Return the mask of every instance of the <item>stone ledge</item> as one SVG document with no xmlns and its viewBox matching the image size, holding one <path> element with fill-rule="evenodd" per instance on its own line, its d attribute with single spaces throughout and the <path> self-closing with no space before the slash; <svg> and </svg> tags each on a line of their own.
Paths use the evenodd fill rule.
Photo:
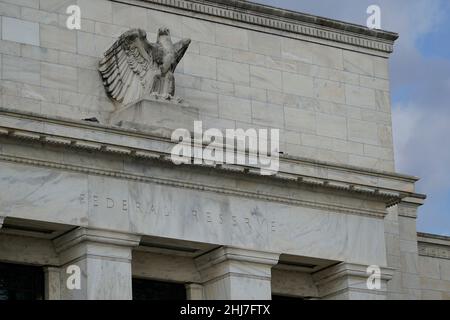
<svg viewBox="0 0 450 320">
<path fill-rule="evenodd" d="M 28 140 L 33 142 L 85 149 L 101 152 L 117 153 L 133 157 L 138 157 L 152 159 L 167 160 L 170 155 L 167 151 L 175 144 L 168 138 L 145 132 L 129 129 L 60 117 L 45 116 L 29 112 L 21 112 L 5 108 L 0 108 L 0 135 L 4 137 Z M 280 155 L 280 170 L 278 178 L 336 189 L 350 189 L 355 192 L 381 194 L 385 191 L 388 196 L 403 194 L 412 198 L 425 199 L 425 195 L 413 193 L 413 185 L 418 179 L 417 177 L 342 164 L 338 164 L 305 158 Z M 210 166 L 211 168 L 250 173 L 255 167 L 224 164 L 220 166 Z M 151 144 L 151 148 L 142 147 Z M 344 175 L 347 179 L 341 179 Z"/>
<path fill-rule="evenodd" d="M 450 236 L 446 236 L 442 235 L 419 232 L 417 234 L 419 242 L 433 243 L 434 244 L 446 245 L 450 247 Z"/>
</svg>

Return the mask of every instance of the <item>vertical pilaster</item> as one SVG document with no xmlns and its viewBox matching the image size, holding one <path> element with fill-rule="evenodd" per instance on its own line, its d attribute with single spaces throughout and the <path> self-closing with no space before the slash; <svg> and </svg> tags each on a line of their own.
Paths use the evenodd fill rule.
<svg viewBox="0 0 450 320">
<path fill-rule="evenodd" d="M 201 284 L 193 283 L 189 283 L 185 285 L 186 289 L 186 294 L 187 300 L 202 300 L 204 299 L 203 294 L 203 287 Z"/>
<path fill-rule="evenodd" d="M 418 207 L 424 203 L 424 199 L 407 197 L 403 199 L 401 203 L 388 209 L 388 214 L 385 219 L 385 233 L 387 257 L 388 266 L 395 269 L 392 280 L 388 284 L 388 297 L 391 299 L 421 299 L 421 295 L 419 271 L 419 264 L 416 223 Z"/>
<path fill-rule="evenodd" d="M 418 240 L 417 237 L 417 222 L 416 224 L 418 207 L 423 204 L 423 200 L 412 198 L 406 198 L 397 206 L 398 214 L 399 238 L 400 259 L 399 264 L 401 275 L 401 281 L 402 291 L 405 299 L 421 299 L 421 290 L 419 272 Z"/>
<path fill-rule="evenodd" d="M 140 240 L 140 236 L 116 232 L 84 228 L 80 227 L 58 238 L 54 242 L 62 263 L 61 272 L 61 299 L 114 300 L 132 300 L 132 274 L 131 270 L 132 248 L 138 245 Z M 76 277 L 80 277 L 78 288 Z"/>
<path fill-rule="evenodd" d="M 271 268 L 278 263 L 279 255 L 280 254 L 228 247 L 220 247 L 196 259 L 196 265 L 202 277 L 203 283 L 204 299 L 220 299 L 229 300 L 234 299 L 239 300 L 243 299 L 258 300 L 271 300 Z"/>
<path fill-rule="evenodd" d="M 60 300 L 61 298 L 61 278 L 60 269 L 56 267 L 46 266 L 48 267 L 44 267 L 45 283 L 45 300 Z"/>
</svg>

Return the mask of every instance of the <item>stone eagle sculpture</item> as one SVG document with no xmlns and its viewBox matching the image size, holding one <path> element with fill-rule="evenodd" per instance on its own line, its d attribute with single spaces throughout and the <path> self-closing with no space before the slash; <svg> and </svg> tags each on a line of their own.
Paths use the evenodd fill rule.
<svg viewBox="0 0 450 320">
<path fill-rule="evenodd" d="M 132 29 L 122 34 L 116 42 L 104 53 L 104 57 L 99 61 L 99 69 L 107 94 L 114 100 L 124 105 L 130 104 L 148 95 L 169 100 L 174 99 L 175 87 L 175 83 L 174 72 L 177 65 L 180 61 L 185 53 L 191 41 L 190 39 L 184 39 L 172 44 L 169 28 L 159 28 L 156 43 L 152 43 L 147 40 L 145 31 L 141 29 Z"/>
</svg>

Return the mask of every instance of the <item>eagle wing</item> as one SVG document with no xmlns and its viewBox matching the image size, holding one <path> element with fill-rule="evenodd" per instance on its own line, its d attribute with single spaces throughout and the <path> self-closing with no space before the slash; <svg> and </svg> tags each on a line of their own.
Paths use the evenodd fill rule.
<svg viewBox="0 0 450 320">
<path fill-rule="evenodd" d="M 125 105 L 135 101 L 144 96 L 153 85 L 154 77 L 160 71 L 153 56 L 156 50 L 151 43 L 146 40 L 146 32 L 140 29 L 132 29 L 122 34 L 118 39 L 105 53 L 99 64 L 99 71 L 102 77 L 104 85 L 108 95 L 113 99 Z"/>
<path fill-rule="evenodd" d="M 182 39 L 174 44 L 174 49 L 175 55 L 174 59 L 175 59 L 174 63 L 172 65 L 172 70 L 170 71 L 174 72 L 177 65 L 180 61 L 188 48 L 191 41 L 190 39 Z"/>
</svg>

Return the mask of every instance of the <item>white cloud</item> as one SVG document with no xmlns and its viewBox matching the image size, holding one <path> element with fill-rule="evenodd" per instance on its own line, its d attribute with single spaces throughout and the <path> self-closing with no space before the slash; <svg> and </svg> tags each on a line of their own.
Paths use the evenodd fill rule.
<svg viewBox="0 0 450 320">
<path fill-rule="evenodd" d="M 449 123 L 450 115 L 450 109 L 443 110 L 438 113 L 431 108 L 411 104 L 406 105 L 396 105 L 393 110 L 393 125 L 395 148 L 397 170 L 419 176 L 421 180 L 419 183 L 419 191 L 429 193 L 437 193 L 450 188 L 450 127 Z"/>
</svg>

